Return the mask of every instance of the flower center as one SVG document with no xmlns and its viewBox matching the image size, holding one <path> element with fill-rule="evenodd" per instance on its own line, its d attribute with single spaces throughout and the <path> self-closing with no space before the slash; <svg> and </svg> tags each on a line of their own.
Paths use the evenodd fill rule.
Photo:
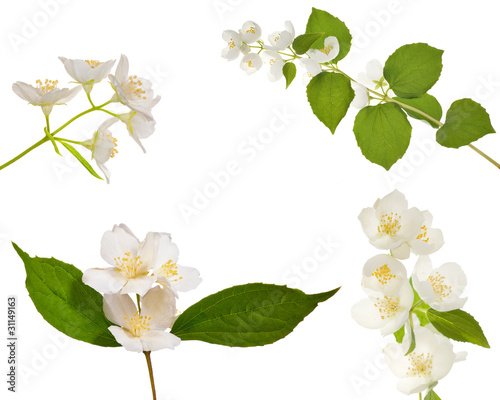
<svg viewBox="0 0 500 400">
<path fill-rule="evenodd" d="M 234 39 L 231 38 L 228 43 L 228 45 L 229 49 L 233 49 L 236 45 L 235 44 Z"/>
<path fill-rule="evenodd" d="M 442 300 L 451 294 L 451 286 L 449 285 L 444 284 L 445 277 L 440 274 L 441 273 L 436 272 L 435 273 L 429 276 L 428 279 L 432 286 L 434 293 L 438 296 L 440 300 Z"/>
<path fill-rule="evenodd" d="M 161 269 L 166 278 L 170 281 L 175 282 L 182 279 L 184 278 L 178 274 L 178 267 L 176 263 L 174 263 L 171 259 L 161 266 Z"/>
<path fill-rule="evenodd" d="M 251 27 L 245 32 L 247 33 L 251 33 L 255 34 L 256 33 L 255 31 L 255 27 Z"/>
<path fill-rule="evenodd" d="M 276 44 L 279 40 L 281 35 L 279 34 L 277 34 L 274 39 L 274 40 Z"/>
<path fill-rule="evenodd" d="M 254 67 L 251 60 L 247 61 L 246 64 L 247 64 L 249 68 L 254 68 Z"/>
<path fill-rule="evenodd" d="M 140 256 L 132 257 L 130 252 L 127 252 L 123 258 L 121 257 L 114 258 L 116 265 L 115 270 L 120 273 L 124 275 L 128 278 L 135 278 L 137 275 L 137 271 L 142 265 L 142 261 L 140 260 Z"/>
<path fill-rule="evenodd" d="M 117 148 L 116 150 L 117 144 L 117 139 L 112 136 L 109 134 L 107 134 L 106 137 L 112 141 L 114 147 L 111 150 L 110 158 L 114 158 L 114 157 L 118 152 Z"/>
<path fill-rule="evenodd" d="M 96 67 L 100 65 L 100 62 L 96 60 L 85 60 L 85 63 L 86 61 L 93 70 Z"/>
<path fill-rule="evenodd" d="M 427 230 L 428 228 L 424 224 L 421 228 L 420 234 L 418 235 L 416 239 L 419 239 L 427 243 L 429 241 L 429 237 L 427 237 Z"/>
<path fill-rule="evenodd" d="M 146 331 L 150 331 L 150 323 L 151 317 L 139 315 L 139 311 L 135 311 L 137 312 L 129 320 L 126 315 L 124 317 L 129 330 L 134 336 L 139 337 Z"/>
<path fill-rule="evenodd" d="M 384 296 L 382 299 L 378 297 L 376 298 L 377 302 L 375 304 L 380 314 L 381 319 L 384 319 L 393 317 L 397 314 L 400 309 L 400 301 L 398 298 L 390 296 Z"/>
<path fill-rule="evenodd" d="M 145 94 L 146 92 L 141 87 L 143 84 L 140 79 L 137 78 L 137 74 L 133 76 L 129 76 L 127 86 L 128 91 L 134 96 L 138 98 L 139 99 L 141 99 L 145 100 L 146 98 Z"/>
<path fill-rule="evenodd" d="M 410 364 L 407 371 L 407 375 L 412 376 L 427 377 L 431 374 L 432 370 L 433 360 L 432 361 L 433 355 L 429 353 L 425 354 L 423 353 L 419 354 L 415 354 L 413 351 L 409 356 L 411 366 Z"/>
<path fill-rule="evenodd" d="M 392 236 L 396 234 L 401 228 L 400 220 L 401 216 L 397 213 L 390 212 L 392 213 L 387 213 L 381 216 L 379 227 L 377 232 Z"/>
<path fill-rule="evenodd" d="M 331 46 L 326 46 L 322 49 L 320 49 L 320 51 L 327 55 L 329 55 L 330 51 L 334 48 Z"/>
<path fill-rule="evenodd" d="M 390 269 L 387 265 L 383 265 L 372 272 L 372 276 L 373 276 L 383 285 L 387 284 L 391 279 L 396 278 L 396 275 L 392 274 Z"/>
<path fill-rule="evenodd" d="M 270 59 L 269 62 L 270 65 L 272 65 L 277 62 L 277 60 L 275 57 L 274 59 Z"/>
<path fill-rule="evenodd" d="M 37 86 L 36 87 L 37 90 L 42 92 L 42 94 L 45 94 L 57 88 L 58 80 L 52 80 L 46 79 L 42 84 L 42 80 L 38 79 L 36 81 Z"/>
</svg>

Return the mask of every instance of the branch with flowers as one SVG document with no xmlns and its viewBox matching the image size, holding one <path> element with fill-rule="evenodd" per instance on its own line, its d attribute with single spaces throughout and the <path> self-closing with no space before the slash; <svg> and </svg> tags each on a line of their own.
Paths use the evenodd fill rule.
<svg viewBox="0 0 500 400">
<path fill-rule="evenodd" d="M 151 81 L 129 74 L 129 65 L 128 58 L 122 54 L 114 74 L 109 74 L 116 60 L 101 62 L 94 60 L 73 60 L 59 57 L 67 72 L 78 85 L 71 89 L 58 87 L 59 81 L 46 79 L 43 81 L 39 79 L 34 86 L 21 82 L 14 83 L 12 89 L 19 97 L 33 105 L 40 107 L 44 115 L 46 125 L 43 129 L 44 137 L 27 149 L 9 161 L 0 166 L 0 170 L 12 164 L 33 150 L 45 143 L 51 142 L 56 153 L 60 155 L 59 145 L 63 147 L 73 156 L 96 178 L 103 179 L 73 145 L 81 146 L 91 152 L 91 157 L 102 172 L 109 184 L 110 172 L 104 164 L 117 154 L 117 140 L 108 129 L 119 120 L 125 125 L 129 134 L 141 148 L 145 152 L 147 152 L 140 141 L 152 135 L 155 129 L 155 121 L 152 114 L 152 108 L 160 101 L 160 96 L 154 96 Z M 56 136 L 63 130 L 79 118 L 96 111 L 104 112 L 112 117 L 102 122 L 96 130 L 92 138 L 84 141 L 77 141 Z M 71 100 L 83 89 L 91 107 L 74 116 L 55 130 L 50 129 L 50 116 L 54 106 L 65 104 Z M 113 93 L 110 99 L 96 106 L 90 95 L 94 86 L 103 81 L 108 76 Z M 128 111 L 120 113 L 109 110 L 106 106 L 115 103 L 119 103 L 127 107 Z"/>
<path fill-rule="evenodd" d="M 261 39 L 262 31 L 258 24 L 252 21 L 245 22 L 239 32 L 232 30 L 223 31 L 222 39 L 228 43 L 220 55 L 228 60 L 235 60 L 242 54 L 240 66 L 248 75 L 253 74 L 264 65 L 268 66 L 268 77 L 270 81 L 277 81 L 284 77 L 287 89 L 297 75 L 296 60 L 305 70 L 304 81 L 307 85 L 307 97 L 313 113 L 334 134 L 337 127 L 346 114 L 350 106 L 360 109 L 355 119 L 353 129 L 357 143 L 363 155 L 370 161 L 388 170 L 405 154 L 410 142 L 412 127 L 407 117 L 427 122 L 437 130 L 436 139 L 441 146 L 452 148 L 468 146 L 499 169 L 500 164 L 480 150 L 472 143 L 490 133 L 495 133 L 486 110 L 478 103 L 467 98 L 453 102 L 447 112 L 445 122 L 441 122 L 442 108 L 437 99 L 427 92 L 438 82 L 443 67 L 442 60 L 443 51 L 422 43 L 404 45 L 389 56 L 383 67 L 376 59 L 368 63 L 366 70 L 357 81 L 339 68 L 338 63 L 349 53 L 352 37 L 344 22 L 325 11 L 313 8 L 307 24 L 305 33 L 296 37 L 294 27 L 290 21 L 285 22 L 285 30 L 270 33 L 268 45 Z M 372 100 L 377 105 L 369 105 Z"/>
<path fill-rule="evenodd" d="M 358 215 L 364 231 L 373 246 L 381 250 L 389 250 L 389 254 L 379 254 L 369 259 L 363 267 L 362 287 L 368 297 L 352 306 L 352 317 L 362 326 L 372 329 L 379 329 L 383 336 L 394 334 L 397 343 L 388 344 L 383 351 L 387 364 L 392 372 L 399 378 L 398 389 L 405 394 L 419 394 L 419 400 L 425 394 L 425 400 L 440 400 L 434 389 L 439 381 L 449 373 L 454 363 L 465 359 L 466 352 L 455 353 L 450 339 L 461 342 L 467 342 L 489 348 L 489 344 L 478 322 L 469 314 L 461 309 L 467 300 L 462 294 L 467 283 L 466 275 L 457 263 L 449 262 L 437 268 L 433 268 L 429 255 L 440 249 L 444 243 L 441 230 L 432 228 L 432 216 L 430 212 L 408 207 L 408 203 L 403 194 L 396 190 L 375 202 L 374 207 L 366 208 Z M 407 274 L 407 269 L 400 260 L 408 259 L 411 253 L 419 256 L 409 280 Z"/>
<path fill-rule="evenodd" d="M 271 284 L 257 283 L 244 284 L 228 288 L 204 298 L 181 313 L 176 310 L 176 300 L 180 293 L 194 289 L 202 282 L 197 269 L 178 264 L 179 251 L 168 233 L 149 232 L 143 241 L 139 241 L 126 225 L 121 224 L 104 233 L 101 242 L 101 256 L 111 267 L 88 269 L 83 273 L 76 267 L 53 258 L 31 257 L 13 243 L 15 249 L 24 263 L 26 271 L 26 287 L 35 306 L 44 319 L 57 329 L 72 338 L 103 347 L 123 347 L 129 351 L 143 353 L 146 359 L 151 385 L 153 400 L 156 398 L 151 352 L 167 348 L 172 350 L 183 341 L 194 340 L 231 347 L 250 347 L 270 344 L 287 336 L 318 304 L 331 298 L 340 288 L 323 293 L 308 295 L 299 290 Z"/>
</svg>

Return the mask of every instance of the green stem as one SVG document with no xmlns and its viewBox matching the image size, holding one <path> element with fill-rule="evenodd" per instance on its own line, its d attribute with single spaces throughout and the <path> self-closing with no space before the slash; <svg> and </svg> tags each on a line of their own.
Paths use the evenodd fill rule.
<svg viewBox="0 0 500 400">
<path fill-rule="evenodd" d="M 76 141 L 64 138 L 53 138 L 57 141 L 62 142 L 66 142 L 81 145 L 83 146 L 84 145 L 82 141 Z"/>
<path fill-rule="evenodd" d="M 420 391 L 419 396 L 419 400 L 422 400 L 422 394 Z"/>
<path fill-rule="evenodd" d="M 467 145 L 473 150 L 490 162 L 498 168 L 500 169 L 500 163 L 497 162 L 480 150 L 473 145 L 471 144 Z"/>
<path fill-rule="evenodd" d="M 91 99 L 90 94 L 91 93 L 87 93 L 87 97 L 89 101 L 93 108 L 95 108 L 95 106 Z"/>
<path fill-rule="evenodd" d="M 46 131 L 46 136 L 24 151 L 18 155 L 7 162 L 0 166 L 0 170 L 1 170 L 12 164 L 30 152 L 44 143 L 50 140 L 49 137 L 54 136 L 77 119 L 91 112 L 96 111 L 103 111 L 107 112 L 108 111 L 101 108 L 113 102 L 110 100 L 98 106 L 93 107 L 80 113 L 66 122 L 53 132 L 51 133 Z M 46 117 L 47 123 L 48 125 L 48 117 Z"/>
<path fill-rule="evenodd" d="M 50 126 L 49 119 L 49 115 L 47 115 L 45 116 L 46 122 L 46 128 L 44 128 L 44 133 L 45 131 L 46 136 L 51 142 L 53 146 L 56 153 L 61 156 L 56 143 L 53 137 L 50 132 Z"/>
<path fill-rule="evenodd" d="M 151 351 L 144 351 L 148 367 L 149 374 L 150 378 L 151 388 L 152 388 L 153 400 L 156 400 L 156 394 L 154 380 L 153 372 L 150 354 L 151 354 Z"/>
<path fill-rule="evenodd" d="M 136 294 L 136 297 L 139 314 L 141 311 L 140 295 L 138 294 Z"/>
</svg>

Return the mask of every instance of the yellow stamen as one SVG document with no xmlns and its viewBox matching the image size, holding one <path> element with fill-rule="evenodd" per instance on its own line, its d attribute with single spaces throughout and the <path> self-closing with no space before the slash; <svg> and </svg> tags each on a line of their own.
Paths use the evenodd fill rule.
<svg viewBox="0 0 500 400">
<path fill-rule="evenodd" d="M 400 302 L 398 298 L 386 295 L 382 299 L 377 297 L 375 305 L 378 309 L 381 319 L 384 319 L 393 317 L 397 314 L 400 309 Z"/>
<path fill-rule="evenodd" d="M 251 27 L 245 32 L 247 33 L 251 33 L 255 34 L 256 33 L 255 31 L 255 27 Z"/>
<path fill-rule="evenodd" d="M 383 285 L 387 284 L 390 280 L 396 278 L 396 275 L 392 274 L 390 268 L 386 265 L 384 265 L 380 267 L 374 270 L 373 269 L 372 276 L 373 276 Z"/>
<path fill-rule="evenodd" d="M 138 79 L 137 80 L 137 75 L 133 75 L 135 76 L 129 76 L 128 81 L 127 88 L 129 92 L 137 98 L 145 100 L 146 96 L 145 95 L 146 91 L 141 88 L 141 87 L 143 83 Z"/>
<path fill-rule="evenodd" d="M 95 60 L 85 60 L 85 62 L 87 62 L 92 69 L 93 69 L 101 64 L 99 61 Z"/>
<path fill-rule="evenodd" d="M 432 371 L 433 361 L 433 355 L 429 353 L 425 354 L 423 353 L 417 354 L 413 352 L 408 356 L 411 364 L 408 368 L 407 373 L 408 376 L 429 377 Z"/>
<path fill-rule="evenodd" d="M 326 46 L 322 49 L 320 49 L 320 51 L 327 55 L 328 55 L 333 48 L 332 46 Z"/>
<path fill-rule="evenodd" d="M 127 320 L 127 316 L 124 317 L 129 330 L 134 336 L 139 337 L 143 335 L 144 331 L 150 331 L 150 323 L 151 317 L 139 315 L 137 310 L 133 317 Z"/>
<path fill-rule="evenodd" d="M 396 234 L 401 228 L 400 220 L 401 218 L 398 213 L 389 213 L 382 215 L 378 228 L 378 232 L 391 236 Z"/>
<path fill-rule="evenodd" d="M 445 277 L 440 274 L 441 273 L 435 272 L 433 274 L 428 277 L 428 279 L 432 286 L 434 293 L 438 296 L 440 300 L 442 300 L 451 294 L 451 286 L 449 285 L 445 285 L 444 283 Z"/>
<path fill-rule="evenodd" d="M 183 277 L 179 276 L 177 263 L 174 263 L 170 258 L 166 263 L 161 266 L 161 269 L 163 274 L 168 280 L 172 282 L 176 282 L 179 280 L 183 279 Z"/>
<path fill-rule="evenodd" d="M 130 252 L 127 252 L 123 258 L 121 257 L 114 258 L 114 260 L 116 265 L 115 270 L 120 273 L 124 275 L 128 278 L 136 278 L 138 271 L 143 264 L 141 260 L 140 261 L 140 256 L 132 257 Z"/>
<path fill-rule="evenodd" d="M 233 49 L 236 45 L 233 39 L 231 38 L 228 43 L 228 45 L 229 49 Z"/>
<path fill-rule="evenodd" d="M 42 84 L 42 80 L 38 79 L 37 78 L 36 83 L 37 84 L 36 89 L 42 92 L 42 94 L 45 94 L 57 88 L 58 80 L 52 80 L 46 79 Z"/>
<path fill-rule="evenodd" d="M 429 238 L 427 235 L 428 232 L 427 231 L 428 229 L 426 225 L 423 225 L 421 228 L 420 234 L 415 238 L 423 241 L 427 243 L 428 243 L 429 239 Z"/>
</svg>

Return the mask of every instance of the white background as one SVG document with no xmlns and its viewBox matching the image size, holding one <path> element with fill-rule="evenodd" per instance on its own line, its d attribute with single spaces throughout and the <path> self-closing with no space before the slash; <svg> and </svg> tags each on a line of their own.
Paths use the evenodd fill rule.
<svg viewBox="0 0 500 400">
<path fill-rule="evenodd" d="M 339 66 L 355 77 L 373 57 L 383 61 L 400 45 L 422 41 L 445 50 L 442 78 L 432 91 L 446 110 L 455 99 L 470 97 L 481 102 L 491 114 L 493 126 L 500 130 L 500 64 L 498 11 L 491 1 L 303 1 L 293 4 L 289 1 L 208 0 L 204 1 L 61 1 L 47 14 L 39 1 L 10 2 L 1 15 L 2 43 L 2 121 L 0 159 L 3 163 L 42 137 L 43 114 L 10 91 L 13 81 L 33 82 L 39 78 L 59 79 L 62 87 L 70 81 L 57 57 L 106 60 L 127 54 L 133 73 L 151 78 L 162 100 L 154 110 L 158 131 L 144 142 L 148 154 L 143 154 L 121 126 L 112 130 L 118 138 L 119 154 L 107 164 L 112 174 L 110 186 L 93 178 L 68 156 L 58 157 L 48 143 L 0 173 L 0 236 L 2 320 L 6 321 L 7 295 L 17 295 L 20 376 L 16 398 L 88 399 L 93 398 L 150 399 L 150 389 L 144 356 L 121 349 L 100 348 L 62 336 L 38 315 L 24 287 L 25 269 L 9 243 L 14 241 L 32 256 L 55 257 L 83 269 L 106 266 L 99 253 L 101 234 L 123 221 L 142 239 L 148 231 L 170 231 L 181 252 L 180 263 L 198 268 L 204 280 L 197 290 L 182 295 L 177 308 L 182 310 L 208 294 L 233 285 L 250 282 L 287 283 L 312 294 L 342 286 L 341 292 L 319 307 L 286 338 L 270 346 L 239 350 L 198 342 L 183 342 L 177 349 L 155 352 L 153 357 L 159 400 L 299 399 L 404 399 L 396 388 L 397 379 L 380 363 L 380 352 L 386 342 L 378 332 L 359 327 L 350 317 L 350 307 L 363 296 L 359 283 L 363 262 L 379 252 L 370 246 L 356 218 L 361 210 L 396 188 L 404 192 L 411 205 L 432 211 L 435 226 L 443 229 L 446 245 L 433 258 L 436 266 L 448 261 L 459 262 L 469 279 L 465 309 L 479 320 L 493 349 L 489 350 L 461 343 L 454 348 L 469 351 L 468 361 L 456 365 L 436 389 L 442 399 L 474 398 L 479 394 L 496 393 L 500 342 L 498 316 L 500 171 L 467 148 L 452 150 L 428 145 L 436 132 L 427 125 L 416 121 L 408 154 L 388 172 L 364 159 L 351 132 L 355 111 L 351 109 L 334 136 L 310 113 L 300 76 L 286 92 L 284 82 L 268 83 L 264 70 L 248 78 L 235 61 L 228 63 L 220 57 L 223 29 L 239 29 L 247 19 L 258 22 L 266 35 L 283 28 L 284 20 L 292 20 L 298 33 L 303 33 L 312 6 L 328 11 L 346 22 L 354 36 L 355 48 Z M 239 163 L 238 173 L 191 217 L 182 216 L 181 205 L 192 205 L 196 193 L 214 187 L 212 175 L 224 170 L 229 162 Z M 105 118 L 104 114 L 85 117 L 64 131 L 63 137 L 83 139 Z M 87 106 L 82 93 L 67 106 L 56 106 L 50 119 L 54 128 Z M 277 110 L 293 115 L 281 131 L 265 137 L 260 130 L 268 128 Z M 478 141 L 478 147 L 500 160 L 500 139 L 494 134 Z M 330 255 L 314 264 L 313 253 L 321 240 L 336 243 Z M 10 41 L 33 21 L 39 26 L 17 46 Z M 107 100 L 111 93 L 107 83 L 95 87 L 94 100 Z M 7 370 L 6 354 L 0 362 L 3 379 Z M 415 262 L 414 256 L 406 264 L 410 272 Z M 259 150 L 250 151 L 256 139 Z"/>
</svg>

